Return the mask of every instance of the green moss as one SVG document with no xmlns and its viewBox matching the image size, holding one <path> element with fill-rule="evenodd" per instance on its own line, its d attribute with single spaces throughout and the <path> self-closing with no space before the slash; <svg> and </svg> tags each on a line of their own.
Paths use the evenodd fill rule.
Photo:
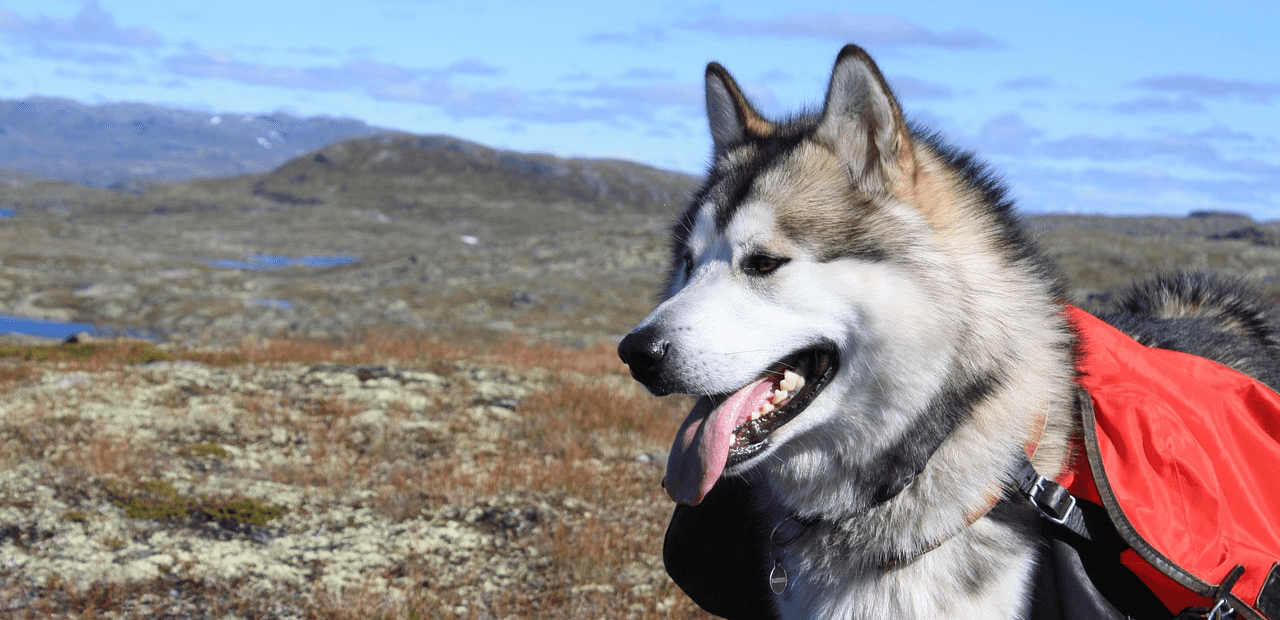
<svg viewBox="0 0 1280 620">
<path fill-rule="evenodd" d="M 58 349 L 66 358 L 83 360 L 89 358 L 99 349 L 98 345 L 86 343 L 73 343 L 61 345 Z"/>
<path fill-rule="evenodd" d="M 85 343 L 76 343 L 74 344 L 48 345 L 6 345 L 0 346 L 0 357 L 16 357 L 26 361 L 60 361 L 83 360 L 92 356 L 98 349 L 98 345 Z"/>
<path fill-rule="evenodd" d="M 30 367 L 26 366 L 15 366 L 13 367 L 0 367 L 0 383 L 17 383 L 29 380 L 32 376 L 32 371 Z"/>
<path fill-rule="evenodd" d="M 48 361 L 67 361 L 73 359 L 84 359 L 92 355 L 95 345 L 91 344 L 70 344 L 66 345 L 6 345 L 0 346 L 0 357 L 15 357 L 27 361 L 43 362 Z"/>
<path fill-rule="evenodd" d="M 258 499 L 244 498 L 223 499 L 203 497 L 198 500 L 182 496 L 171 484 L 163 481 L 150 481 L 129 492 L 124 492 L 114 487 L 108 487 L 108 492 L 113 496 L 116 504 L 125 510 L 129 519 L 181 520 L 199 512 L 216 520 L 262 526 L 286 513 L 286 509 Z M 203 444 L 221 450 L 214 444 Z"/>
<path fill-rule="evenodd" d="M 172 520 L 186 518 L 197 505 L 192 499 L 182 497 L 172 485 L 163 481 L 152 481 L 143 484 L 141 489 L 127 497 L 120 497 L 115 503 L 124 509 L 129 519 L 149 519 Z"/>
<path fill-rule="evenodd" d="M 85 522 L 89 519 L 87 514 L 79 511 L 68 511 L 62 515 L 62 520 L 67 522 L 80 523 Z"/>
<path fill-rule="evenodd" d="M 129 364 L 150 363 L 160 361 L 171 361 L 174 359 L 172 355 L 159 349 L 154 345 L 147 342 L 131 344 L 127 352 L 124 357 L 124 361 Z"/>
<path fill-rule="evenodd" d="M 269 504 L 261 500 L 245 498 L 233 501 L 221 502 L 209 502 L 201 508 L 204 513 L 218 520 L 227 520 L 261 526 L 266 524 L 270 521 L 281 516 L 286 512 L 285 508 Z"/>
<path fill-rule="evenodd" d="M 191 453 L 197 456 L 223 458 L 229 456 L 228 451 L 214 443 L 210 442 L 196 444 L 189 447 Z"/>
<path fill-rule="evenodd" d="M 109 343 L 73 343 L 53 345 L 0 345 L 0 358 L 16 358 L 32 362 L 64 362 L 85 361 L 96 356 L 100 359 L 114 360 L 129 364 L 134 364 L 174 360 L 173 355 L 160 349 L 150 342 L 137 342 Z"/>
</svg>

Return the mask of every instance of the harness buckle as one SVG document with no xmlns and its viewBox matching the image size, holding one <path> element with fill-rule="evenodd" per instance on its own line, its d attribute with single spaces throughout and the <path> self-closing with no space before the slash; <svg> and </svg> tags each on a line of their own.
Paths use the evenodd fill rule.
<svg viewBox="0 0 1280 620">
<path fill-rule="evenodd" d="M 1223 620 L 1232 616 L 1235 614 L 1235 609 L 1231 607 L 1225 597 L 1218 600 L 1214 607 L 1206 616 L 1206 620 Z"/>
<path fill-rule="evenodd" d="M 1076 498 L 1061 485 L 1045 476 L 1037 474 L 1031 489 L 1027 494 L 1032 502 L 1045 518 L 1058 525 L 1064 525 L 1076 509 Z"/>
</svg>

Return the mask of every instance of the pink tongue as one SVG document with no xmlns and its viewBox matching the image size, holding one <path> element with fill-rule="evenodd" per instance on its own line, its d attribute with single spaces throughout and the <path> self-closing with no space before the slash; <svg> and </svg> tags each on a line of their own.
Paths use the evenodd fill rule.
<svg viewBox="0 0 1280 620">
<path fill-rule="evenodd" d="M 715 409 L 709 412 L 710 400 L 705 398 L 699 400 L 679 429 L 670 453 L 664 485 L 667 493 L 674 502 L 696 506 L 712 488 L 724 469 L 733 440 L 733 430 L 768 401 L 774 385 L 770 378 L 762 378 L 737 391 Z"/>
</svg>

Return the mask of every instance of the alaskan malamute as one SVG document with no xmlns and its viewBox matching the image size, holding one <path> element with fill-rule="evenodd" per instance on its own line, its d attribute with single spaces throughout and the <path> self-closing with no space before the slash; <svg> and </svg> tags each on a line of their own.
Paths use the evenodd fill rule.
<svg viewBox="0 0 1280 620">
<path fill-rule="evenodd" d="M 712 62 L 706 70 L 706 100 L 714 151 L 707 179 L 673 227 L 669 275 L 662 302 L 618 346 L 633 375 L 654 394 L 683 393 L 698 397 L 673 444 L 663 485 L 678 506 L 668 533 L 666 559 L 672 576 L 710 612 L 734 618 L 1027 618 L 1050 553 L 1031 505 L 1008 492 L 1024 446 L 1039 437 L 1031 464 L 1048 478 L 1058 475 L 1069 462 L 1072 435 L 1079 432 L 1081 397 L 1074 379 L 1075 338 L 1064 316 L 1064 294 L 1050 266 L 1021 227 L 1002 183 L 976 160 L 907 123 L 897 100 L 868 54 L 852 44 L 839 53 L 821 112 L 778 121 L 761 117 L 723 66 Z M 1145 318 L 1128 319 L 1130 332 L 1159 332 L 1168 309 L 1187 310 L 1178 297 L 1193 289 L 1206 298 L 1238 296 L 1235 287 L 1214 293 L 1212 281 L 1198 288 L 1174 277 L 1146 285 Z M 1227 320 L 1220 340 L 1197 352 L 1209 356 L 1238 339 Z M 1146 598 L 1120 612 L 1141 616 Z M 1227 312 L 1254 312 L 1255 307 L 1226 304 Z M 1222 312 L 1202 302 L 1206 317 Z"/>
</svg>

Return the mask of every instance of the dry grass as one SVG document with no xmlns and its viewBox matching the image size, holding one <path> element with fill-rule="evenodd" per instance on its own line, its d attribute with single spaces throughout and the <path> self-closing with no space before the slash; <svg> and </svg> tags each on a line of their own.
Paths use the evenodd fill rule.
<svg viewBox="0 0 1280 620">
<path fill-rule="evenodd" d="M 248 339 L 234 347 L 216 350 L 183 348 L 178 346 L 161 348 L 149 342 L 131 339 L 113 339 L 81 344 L 0 344 L 0 361 L 60 363 L 62 368 L 95 372 L 125 365 L 165 361 L 192 361 L 215 366 L 254 365 L 288 363 L 345 363 L 410 364 L 432 370 L 449 370 L 452 363 L 464 359 L 523 368 L 539 368 L 594 373 L 624 373 L 612 345 L 602 343 L 579 351 L 512 338 L 494 344 L 491 340 L 485 344 L 459 345 L 450 340 L 407 333 L 367 332 L 347 339 L 331 341 L 297 338 Z M 0 383 L 29 379 L 33 367 L 24 365 L 0 366 Z"/>
<path fill-rule="evenodd" d="M 87 587 L 78 587 L 58 579 L 51 579 L 38 590 L 19 594 L 19 588 L 0 586 L 0 600 L 18 600 L 26 597 L 30 602 L 5 614 L 5 618 L 32 620 L 51 618 L 74 618 L 78 620 L 91 620 L 123 617 L 170 618 L 253 618 L 298 617 L 305 610 L 272 598 L 245 597 L 241 591 L 245 583 L 238 581 L 215 581 L 179 579 L 138 583 L 97 583 Z M 177 600 L 163 613 L 150 613 L 167 600 Z"/>
<path fill-rule="evenodd" d="M 274 518 L 284 513 L 270 503 L 235 495 L 218 500 L 178 491 L 163 479 L 192 463 L 231 475 L 302 487 L 308 496 L 348 497 L 366 491 L 362 504 L 390 522 L 455 520 L 494 539 L 487 562 L 497 562 L 494 574 L 484 574 L 429 554 L 411 556 L 356 586 L 274 584 L 271 597 L 261 596 L 262 584 L 194 577 L 177 567 L 170 575 L 144 582 L 79 584 L 55 578 L 35 589 L 0 585 L 0 600 L 22 600 L 5 617 L 244 617 L 497 619 L 502 618 L 707 618 L 662 574 L 660 545 L 670 506 L 660 490 L 661 456 L 689 403 L 647 396 L 631 382 L 608 344 L 576 350 L 510 340 L 485 347 L 373 333 L 346 341 L 257 340 L 217 352 L 153 346 L 124 341 L 54 347 L 7 347 L 0 354 L 18 364 L 4 367 L 0 385 L 30 385 L 47 372 L 79 371 L 93 380 L 158 390 L 154 405 L 174 414 L 213 401 L 234 414 L 233 431 L 198 430 L 177 444 L 145 439 L 58 412 L 66 403 L 48 400 L 0 419 L 0 441 L 23 448 L 5 461 L 43 460 L 76 478 L 107 481 L 79 493 L 97 494 L 130 511 L 129 516 L 178 522 L 204 513 L 213 518 Z M 360 420 L 371 405 L 344 392 L 315 393 L 284 385 L 224 395 L 215 385 L 170 385 L 173 379 L 142 364 L 150 361 L 189 362 L 246 373 L 258 367 L 369 367 L 370 384 L 399 381 L 398 391 L 426 400 L 426 409 L 394 403 L 384 406 L 385 421 L 374 427 Z M 253 437 L 270 437 L 282 459 L 251 470 L 234 470 L 233 455 L 251 447 Z M 393 369 L 435 373 L 449 388 L 418 387 Z M 479 377 L 493 377 L 517 395 L 499 407 Z M 401 423 L 425 415 L 436 425 L 409 432 L 390 432 Z M 386 580 L 419 584 L 390 597 L 385 590 Z M 66 521 L 96 520 L 79 509 L 63 513 Z"/>
<path fill-rule="evenodd" d="M 29 381 L 33 378 L 33 370 L 29 366 L 23 365 L 15 365 L 11 366 L 0 366 L 0 394 L 3 394 L 11 386 Z"/>
<path fill-rule="evenodd" d="M 567 461 L 578 461 L 589 458 L 613 458 L 619 455 L 633 455 L 655 445 L 661 445 L 679 422 L 680 411 L 687 407 L 673 407 L 680 399 L 658 400 L 636 389 L 621 388 L 616 382 L 560 380 L 550 390 L 533 395 L 521 403 L 525 416 L 521 435 L 540 452 Z"/>
<path fill-rule="evenodd" d="M 74 416 L 59 414 L 57 401 L 40 400 L 13 411 L 0 429 L 0 444 L 8 448 L 0 456 L 0 463 L 11 465 L 24 460 L 45 460 L 80 476 L 134 477 L 149 474 L 164 463 L 149 446 L 135 442 L 130 433 L 121 434 Z"/>
<path fill-rule="evenodd" d="M 88 424 L 64 436 L 61 441 L 73 445 L 83 446 L 83 449 L 69 450 L 55 458 L 54 462 L 70 471 L 84 475 L 108 479 L 125 480 L 151 477 L 168 462 L 145 442 L 137 441 L 132 435 L 118 436 L 96 432 Z"/>
</svg>

